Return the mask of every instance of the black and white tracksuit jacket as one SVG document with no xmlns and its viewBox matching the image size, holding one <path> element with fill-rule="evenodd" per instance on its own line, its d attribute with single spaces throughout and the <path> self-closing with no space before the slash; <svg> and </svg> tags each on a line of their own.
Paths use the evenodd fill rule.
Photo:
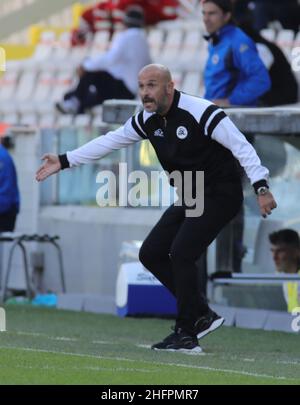
<svg viewBox="0 0 300 405">
<path fill-rule="evenodd" d="M 59 157 L 63 169 L 98 160 L 113 151 L 142 140 L 149 140 L 153 146 L 164 170 L 170 173 L 176 170 L 181 172 L 188 171 L 204 171 L 205 185 L 218 182 L 231 182 L 240 181 L 240 176 L 236 159 L 244 169 L 256 192 L 260 186 L 267 186 L 269 172 L 267 168 L 263 167 L 254 149 L 221 108 L 204 99 L 189 95 L 175 90 L 174 98 L 171 107 L 166 115 L 162 116 L 156 113 L 149 113 L 144 110 L 132 117 L 121 127 L 95 139 L 82 146 Z"/>
</svg>

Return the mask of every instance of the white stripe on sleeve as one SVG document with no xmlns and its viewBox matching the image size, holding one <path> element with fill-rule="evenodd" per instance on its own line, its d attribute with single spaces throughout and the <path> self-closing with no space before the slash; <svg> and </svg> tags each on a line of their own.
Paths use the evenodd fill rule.
<svg viewBox="0 0 300 405">
<path fill-rule="evenodd" d="M 219 109 L 216 110 L 211 114 L 206 122 L 204 129 L 204 132 L 207 137 L 208 134 L 208 128 L 214 117 L 218 114 L 223 111 L 220 107 Z"/>
</svg>

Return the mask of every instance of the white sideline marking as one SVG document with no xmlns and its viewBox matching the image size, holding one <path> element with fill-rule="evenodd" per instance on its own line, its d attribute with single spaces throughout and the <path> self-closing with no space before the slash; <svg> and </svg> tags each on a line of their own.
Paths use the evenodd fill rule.
<svg viewBox="0 0 300 405">
<path fill-rule="evenodd" d="M 106 360 L 114 360 L 132 362 L 140 362 L 153 365 L 162 366 L 171 366 L 192 369 L 206 370 L 208 371 L 221 372 L 248 376 L 257 377 L 268 378 L 278 380 L 296 380 L 298 379 L 279 376 L 274 376 L 265 374 L 261 374 L 243 371 L 234 370 L 217 368 L 206 366 L 200 366 L 185 364 L 171 363 L 155 362 L 143 360 L 137 360 L 125 358 L 117 357 L 109 357 L 92 355 L 88 354 L 68 352 L 57 351 L 42 349 L 37 349 L 24 347 L 8 346 L 0 346 L 0 349 L 11 349 L 43 353 L 82 357 L 97 359 Z"/>
<path fill-rule="evenodd" d="M 97 372 L 100 371 L 113 371 L 113 372 L 117 371 L 135 372 L 154 373 L 159 371 L 140 368 L 117 367 L 113 368 L 111 367 L 89 366 L 84 366 L 80 367 L 74 366 L 68 366 L 69 369 L 76 370 L 88 370 Z M 37 370 L 53 370 L 55 371 L 59 370 L 61 371 L 65 371 L 65 368 L 61 367 L 44 365 L 45 366 L 39 366 L 19 365 L 15 365 L 14 368 L 28 369 Z M 4 368 L 5 366 L 0 364 L 0 368 Z"/>
<path fill-rule="evenodd" d="M 292 365 L 299 365 L 300 367 L 300 361 L 278 361 L 275 363 L 279 364 Z"/>
<path fill-rule="evenodd" d="M 62 336 L 58 336 L 56 337 L 41 333 L 17 331 L 18 332 L 9 332 L 12 333 L 16 333 L 17 335 L 21 335 L 39 337 L 43 337 L 51 340 L 60 341 L 70 341 L 77 342 L 81 340 L 77 338 L 73 338 Z M 92 341 L 92 344 L 108 344 L 112 345 L 113 344 L 117 344 L 116 342 L 106 341 L 94 340 L 96 341 Z"/>
<path fill-rule="evenodd" d="M 97 341 L 92 341 L 93 344 L 106 344 L 113 345 L 118 344 L 120 343 L 108 341 L 95 340 Z"/>
<path fill-rule="evenodd" d="M 56 337 L 47 335 L 46 334 L 30 332 L 25 332 L 19 331 L 15 333 L 19 335 L 25 335 L 39 337 L 44 337 L 51 340 L 60 341 L 78 341 L 78 339 L 76 338 L 72 338 L 61 336 Z"/>
<path fill-rule="evenodd" d="M 39 337 L 40 336 L 48 336 L 43 334 L 42 333 L 28 332 L 19 331 L 13 332 L 15 331 L 10 331 L 10 333 L 16 333 L 18 335 L 26 335 Z"/>
<path fill-rule="evenodd" d="M 85 369 L 93 371 L 124 371 L 137 372 L 152 373 L 158 372 L 158 371 L 147 369 L 137 368 L 119 367 L 114 368 L 110 367 L 98 367 L 100 366 L 95 367 L 89 366 L 91 367 L 72 367 L 80 370 Z"/>
<path fill-rule="evenodd" d="M 61 337 L 49 337 L 49 339 L 59 341 L 77 341 L 79 340 L 75 338 Z"/>
<path fill-rule="evenodd" d="M 136 344 L 136 347 L 142 348 L 151 349 L 151 345 L 145 344 Z"/>
</svg>

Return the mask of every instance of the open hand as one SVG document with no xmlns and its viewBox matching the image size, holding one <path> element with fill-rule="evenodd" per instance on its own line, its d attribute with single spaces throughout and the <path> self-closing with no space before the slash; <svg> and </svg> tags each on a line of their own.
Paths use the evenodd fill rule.
<svg viewBox="0 0 300 405">
<path fill-rule="evenodd" d="M 44 161 L 43 165 L 41 165 L 36 174 L 36 180 L 38 181 L 42 181 L 44 180 L 51 175 L 60 171 L 61 169 L 61 165 L 58 156 L 54 154 L 45 154 L 42 158 L 43 162 Z"/>
</svg>

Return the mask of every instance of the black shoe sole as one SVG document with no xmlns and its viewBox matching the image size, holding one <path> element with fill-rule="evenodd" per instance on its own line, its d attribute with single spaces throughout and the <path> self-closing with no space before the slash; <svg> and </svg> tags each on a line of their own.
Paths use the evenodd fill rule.
<svg viewBox="0 0 300 405">
<path fill-rule="evenodd" d="M 54 104 L 56 105 L 55 106 L 56 110 L 62 114 L 67 114 L 67 113 L 61 106 L 58 102 Z"/>
<path fill-rule="evenodd" d="M 199 354 L 203 353 L 202 348 L 199 346 L 197 346 L 192 349 L 183 349 L 185 348 L 177 349 L 165 349 L 151 348 L 152 350 L 159 351 L 177 352 L 181 353 L 190 354 L 196 355 L 194 354 Z"/>
<path fill-rule="evenodd" d="M 213 322 L 212 323 L 209 328 L 204 331 L 197 334 L 197 338 L 200 339 L 222 326 L 225 320 L 226 319 L 222 318 L 223 317 L 217 319 Z"/>
</svg>

